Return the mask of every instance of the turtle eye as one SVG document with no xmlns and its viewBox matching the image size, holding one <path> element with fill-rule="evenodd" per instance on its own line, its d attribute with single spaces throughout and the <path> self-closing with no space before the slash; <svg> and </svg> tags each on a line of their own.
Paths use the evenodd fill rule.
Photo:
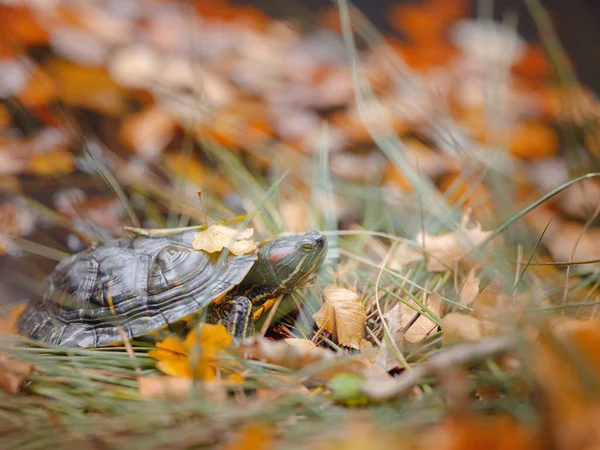
<svg viewBox="0 0 600 450">
<path fill-rule="evenodd" d="M 306 252 L 309 252 L 313 250 L 314 248 L 314 244 L 309 243 L 305 243 L 301 245 L 301 249 Z"/>
</svg>

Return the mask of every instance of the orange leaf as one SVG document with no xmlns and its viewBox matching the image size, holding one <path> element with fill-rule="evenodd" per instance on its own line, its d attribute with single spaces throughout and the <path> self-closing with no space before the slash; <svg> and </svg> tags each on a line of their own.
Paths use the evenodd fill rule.
<svg viewBox="0 0 600 450">
<path fill-rule="evenodd" d="M 513 155 L 521 158 L 530 160 L 549 157 L 555 155 L 559 150 L 559 139 L 555 130 L 548 126 L 538 122 L 526 122 L 518 125 L 510 135 L 510 150 Z"/>
<path fill-rule="evenodd" d="M 81 66 L 60 60 L 55 59 L 50 61 L 47 68 L 55 81 L 59 96 L 62 102 L 70 106 L 90 109 L 111 116 L 120 116 L 125 106 L 124 101 L 124 92 L 110 77 L 106 70 L 102 69 Z"/>
<path fill-rule="evenodd" d="M 273 442 L 273 429 L 271 425 L 265 424 L 254 424 L 250 425 L 247 425 L 235 433 L 232 439 L 224 445 L 223 450 L 268 450 L 274 448 Z"/>
<path fill-rule="evenodd" d="M 25 309 L 26 305 L 18 305 L 0 313 L 0 334 L 15 334 L 14 326 L 18 318 Z"/>
<path fill-rule="evenodd" d="M 550 71 L 549 64 L 543 49 L 539 45 L 529 44 L 525 49 L 525 53 L 515 64 L 512 69 L 515 74 L 530 78 L 543 78 L 548 76 Z"/>
<path fill-rule="evenodd" d="M 532 450 L 545 448 L 543 438 L 537 434 L 535 430 L 529 429 L 507 416 L 502 415 L 486 417 L 472 415 L 468 416 L 461 415 L 457 417 L 452 417 L 431 428 L 425 433 L 421 433 L 418 439 L 421 445 L 416 448 L 443 450 L 477 450 L 481 449 L 492 450 Z"/>
<path fill-rule="evenodd" d="M 401 4 L 399 5 L 393 5 L 389 10 L 388 19 L 393 27 L 407 36 L 413 43 L 426 44 L 443 41 L 444 35 L 448 27 L 448 24 L 444 17 L 438 14 L 436 10 L 426 4 Z"/>
<path fill-rule="evenodd" d="M 33 14 L 31 9 L 27 8 L 7 7 L 0 7 L 0 8 L 0 24 L 3 30 L 3 35 L 9 37 L 19 44 L 28 46 L 37 45 L 42 45 L 48 42 L 48 32 L 40 26 Z"/>
<path fill-rule="evenodd" d="M 75 169 L 75 157 L 66 151 L 62 150 L 56 150 L 45 153 L 34 155 L 29 161 L 28 168 L 31 173 L 42 176 L 58 175 L 72 173 Z"/>
</svg>

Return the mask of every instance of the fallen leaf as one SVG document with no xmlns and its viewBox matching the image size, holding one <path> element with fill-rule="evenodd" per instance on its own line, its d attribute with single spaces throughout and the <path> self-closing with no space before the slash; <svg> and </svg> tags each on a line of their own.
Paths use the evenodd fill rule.
<svg viewBox="0 0 600 450">
<path fill-rule="evenodd" d="M 479 222 L 472 228 L 467 228 L 466 224 L 467 216 L 465 215 L 461 224 L 458 230 L 438 236 L 433 236 L 426 233 L 419 233 L 416 239 L 417 243 L 424 249 L 428 257 L 427 270 L 433 272 L 454 270 L 456 264 L 473 248 L 487 239 L 492 233 L 492 231 L 483 231 Z"/>
<path fill-rule="evenodd" d="M 230 250 L 232 254 L 237 255 L 247 254 L 255 251 L 257 247 L 255 242 L 252 238 L 254 230 L 250 228 L 243 230 L 238 230 L 221 225 L 210 225 L 207 229 L 197 233 L 192 243 L 193 248 L 211 253 L 219 252 L 226 248 Z"/>
<path fill-rule="evenodd" d="M 24 305 L 18 305 L 9 309 L 4 310 L 0 311 L 0 334 L 6 334 L 10 335 L 15 334 L 14 326 L 18 318 L 25 309 L 27 305 L 23 304 Z"/>
<path fill-rule="evenodd" d="M 365 308 L 357 293 L 351 290 L 335 285 L 327 285 L 323 291 L 323 303 L 321 307 L 313 316 L 318 327 L 323 327 L 333 335 L 335 340 L 342 345 L 358 349 L 362 338 L 366 316 Z"/>
<path fill-rule="evenodd" d="M 152 107 L 143 111 L 130 116 L 123 120 L 120 130 L 120 137 L 123 142 L 129 149 L 146 157 L 153 157 L 162 152 L 173 138 L 175 134 L 176 124 L 170 114 L 159 107 Z"/>
<path fill-rule="evenodd" d="M 178 376 L 164 376 L 156 377 L 148 376 L 138 377 L 138 390 L 141 395 L 146 398 L 159 399 L 181 399 L 188 398 L 193 391 L 194 383 L 193 379 L 177 377 Z M 224 384 L 219 382 L 202 382 L 202 394 L 212 401 L 222 401 L 226 399 L 227 393 Z"/>
<path fill-rule="evenodd" d="M 310 380 L 315 380 L 321 382 L 330 380 L 334 376 L 340 373 L 351 373 L 366 377 L 390 377 L 387 373 L 373 365 L 367 358 L 360 354 L 354 355 L 339 354 L 327 349 L 316 346 L 310 341 L 303 339 L 289 339 L 278 341 L 273 341 L 259 336 L 255 336 L 242 342 L 239 346 L 231 349 L 244 358 L 264 361 L 293 370 L 297 370 L 314 364 L 319 370 L 311 373 Z"/>
<path fill-rule="evenodd" d="M 420 4 L 407 4 L 393 5 L 390 9 L 388 15 L 388 19 L 395 28 L 404 34 L 413 42 L 423 44 L 442 41 L 445 33 L 448 27 L 448 24 L 444 17 L 440 15 L 431 6 L 424 2 Z"/>
<path fill-rule="evenodd" d="M 110 77 L 104 69 L 81 66 L 54 58 L 46 67 L 51 74 L 57 88 L 57 93 L 62 103 L 74 107 L 86 108 L 110 116 L 121 116 L 125 107 L 124 92 Z"/>
<path fill-rule="evenodd" d="M 180 153 L 175 154 L 170 154 L 164 158 L 166 166 L 172 171 L 175 176 L 185 180 L 188 182 L 192 182 L 200 185 L 205 179 L 205 170 L 202 164 L 198 161 L 190 156 Z"/>
<path fill-rule="evenodd" d="M 475 275 L 475 269 L 471 269 L 468 274 L 460 290 L 459 297 L 460 305 L 467 306 L 473 302 L 479 293 L 480 280 Z"/>
<path fill-rule="evenodd" d="M 442 341 L 444 346 L 460 342 L 469 341 L 476 341 L 491 334 L 494 328 L 494 323 L 462 313 L 453 312 L 444 316 L 442 325 L 443 335 Z"/>
<path fill-rule="evenodd" d="M 546 427 L 556 448 L 565 450 L 596 449 L 600 440 L 600 429 L 597 424 L 600 419 L 600 402 L 594 392 L 600 382 L 600 329 L 597 321 L 585 321 L 561 317 L 553 320 L 540 330 L 540 334 L 530 353 L 531 357 L 524 361 L 529 365 L 540 387 L 540 399 L 544 405 L 543 411 Z"/>
<path fill-rule="evenodd" d="M 422 309 L 411 299 L 406 300 L 411 306 L 401 302 L 397 303 L 402 313 L 400 317 L 403 329 L 410 325 L 404 336 L 405 341 L 414 344 L 422 341 L 434 331 L 438 326 L 438 324 L 422 313 L 418 313 Z M 425 306 L 435 315 L 439 317 L 441 312 L 442 303 L 441 298 L 437 293 L 433 293 L 426 299 Z M 416 320 L 413 318 L 418 314 Z"/>
<path fill-rule="evenodd" d="M 157 368 L 167 375 L 188 378 L 199 378 L 210 381 L 215 380 L 218 355 L 220 351 L 228 347 L 232 341 L 232 337 L 223 325 L 204 324 L 195 328 L 182 340 L 176 336 L 170 336 L 156 344 L 157 349 L 149 351 L 147 355 L 157 360 Z"/>
<path fill-rule="evenodd" d="M 274 431 L 271 424 L 263 423 L 256 423 L 252 424 L 247 424 L 239 428 L 234 434 L 232 438 L 221 447 L 222 450 L 269 450 L 275 448 L 273 443 L 274 435 Z"/>
<path fill-rule="evenodd" d="M 24 382 L 27 378 L 34 370 L 34 366 L 31 364 L 8 358 L 4 355 L 0 354 L 0 387 L 10 394 L 15 394 L 19 392 Z"/>
<path fill-rule="evenodd" d="M 540 450 L 547 447 L 543 436 L 533 427 L 528 427 L 518 422 L 514 418 L 504 415 L 483 416 L 472 414 L 461 414 L 453 417 L 452 416 L 429 428 L 427 432 L 418 434 L 417 439 L 418 444 L 414 448 L 425 449 L 450 450 L 477 450 L 481 449 L 498 450 Z"/>
<path fill-rule="evenodd" d="M 57 150 L 35 155 L 29 160 L 28 166 L 29 172 L 41 176 L 62 175 L 72 173 L 75 169 L 75 158 L 73 154 L 63 150 Z"/>
<path fill-rule="evenodd" d="M 557 132 L 549 126 L 538 122 L 525 122 L 517 125 L 508 135 L 510 139 L 509 147 L 512 154 L 520 158 L 528 160 L 547 158 L 556 154 L 560 148 L 560 142 Z"/>
<path fill-rule="evenodd" d="M 395 354 L 394 344 L 401 352 L 403 350 L 404 342 L 404 324 L 402 319 L 403 311 L 399 304 L 398 303 L 383 315 L 383 318 L 386 322 L 391 335 L 390 337 L 393 341 L 393 345 L 389 344 L 387 339 L 383 339 L 376 359 L 375 364 L 388 372 L 399 367 L 399 362 Z"/>
</svg>

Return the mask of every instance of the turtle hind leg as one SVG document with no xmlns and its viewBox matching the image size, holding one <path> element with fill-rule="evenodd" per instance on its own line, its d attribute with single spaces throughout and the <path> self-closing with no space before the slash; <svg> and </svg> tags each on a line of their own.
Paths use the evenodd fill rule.
<svg viewBox="0 0 600 450">
<path fill-rule="evenodd" d="M 254 321 L 252 313 L 252 304 L 248 298 L 244 296 L 234 296 L 236 297 L 226 298 L 217 304 L 212 306 L 208 314 L 207 322 L 215 324 L 223 324 L 236 340 L 241 340 L 252 335 L 254 331 Z"/>
</svg>

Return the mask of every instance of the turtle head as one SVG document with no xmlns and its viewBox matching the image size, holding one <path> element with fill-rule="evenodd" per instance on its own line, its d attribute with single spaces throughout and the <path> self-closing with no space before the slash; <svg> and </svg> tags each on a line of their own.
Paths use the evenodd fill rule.
<svg viewBox="0 0 600 450">
<path fill-rule="evenodd" d="M 327 237 L 317 232 L 311 231 L 302 235 L 287 237 L 268 242 L 260 247 L 257 261 L 245 279 L 243 284 L 252 284 L 256 286 L 266 286 L 276 288 L 277 293 L 283 293 L 288 292 L 304 281 L 322 265 L 327 253 Z"/>
</svg>

